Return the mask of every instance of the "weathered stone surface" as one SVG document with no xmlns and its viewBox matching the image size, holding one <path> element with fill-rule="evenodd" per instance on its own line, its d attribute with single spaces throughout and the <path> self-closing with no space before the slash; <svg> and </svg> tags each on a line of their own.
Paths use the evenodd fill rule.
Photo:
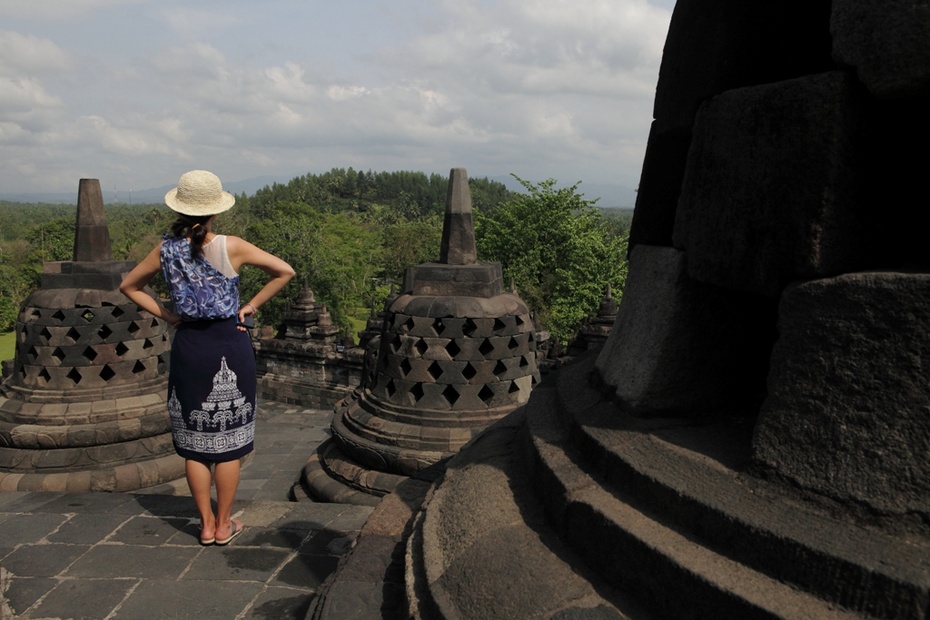
<svg viewBox="0 0 930 620">
<path fill-rule="evenodd" d="M 629 245 L 631 249 L 637 244 L 671 246 L 676 212 L 690 145 L 690 132 L 668 132 L 664 134 L 657 133 L 655 121 L 651 128 L 643 164 L 635 209 L 630 231 Z"/>
<path fill-rule="evenodd" d="M 613 388 L 621 409 L 642 415 L 695 416 L 726 410 L 740 410 L 757 403 L 764 386 L 760 380 L 772 334 L 764 327 L 770 322 L 767 309 L 772 305 L 760 297 L 727 290 L 693 281 L 686 274 L 686 254 L 674 249 L 641 245 L 633 248 L 627 282 L 616 324 L 598 358 L 597 368 L 603 381 Z"/>
<path fill-rule="evenodd" d="M 669 130 L 689 131 L 698 108 L 705 99 L 731 89 L 777 81 L 828 70 L 833 67 L 830 55 L 830 39 L 827 26 L 831 4 L 826 0 L 777 2 L 772 0 L 748 3 L 737 0 L 679 0 L 676 4 L 665 45 L 656 93 L 654 117 L 659 131 L 663 133 Z"/>
<path fill-rule="evenodd" d="M 779 338 L 773 351 L 768 397 L 762 409 L 753 444 L 753 459 L 760 469 L 792 480 L 795 484 L 842 501 L 868 505 L 880 512 L 898 514 L 915 513 L 930 521 L 930 407 L 926 362 L 930 357 L 930 273 L 854 273 L 795 285 L 785 290 L 780 307 Z"/>
<path fill-rule="evenodd" d="M 24 301 L 16 325 L 16 354 L 11 372 L 0 387 L 0 475 L 22 475 L 16 484 L 19 489 L 86 491 L 134 490 L 148 484 L 168 482 L 183 474 L 182 460 L 174 454 L 164 396 L 170 348 L 169 327 L 165 322 L 141 310 L 117 290 L 123 275 L 135 266 L 132 262 L 111 260 L 108 231 L 98 180 L 80 180 L 74 260 L 44 264 L 40 289 Z M 154 463 L 161 460 L 171 463 L 159 469 Z M 144 470 L 152 473 L 145 476 L 131 473 Z"/>
<path fill-rule="evenodd" d="M 500 263 L 482 263 L 463 265 L 452 265 L 440 263 L 426 263 L 418 266 L 409 268 L 405 274 L 405 290 L 417 296 L 445 296 L 489 298 L 504 292 Z"/>
<path fill-rule="evenodd" d="M 930 92 L 930 3 L 923 1 L 899 0 L 877 3 L 866 0 L 833 0 L 830 27 L 833 38 L 833 55 L 838 62 L 855 68 L 859 79 L 874 96 L 883 99 L 891 99 L 914 95 L 925 96 Z"/>
<path fill-rule="evenodd" d="M 80 179 L 79 184 L 74 251 L 73 257 L 75 261 L 85 261 L 100 262 L 112 260 L 111 246 L 104 208 L 100 183 L 98 179 Z"/>
<path fill-rule="evenodd" d="M 451 265 L 469 265 L 477 262 L 477 255 L 474 228 L 472 217 L 472 208 L 467 173 L 464 168 L 453 168 L 450 172 L 447 197 L 447 203 L 440 250 L 440 262 Z"/>
<path fill-rule="evenodd" d="M 364 349 L 357 347 L 347 347 L 340 344 L 339 328 L 332 324 L 331 316 L 325 305 L 317 306 L 312 290 L 304 286 L 297 299 L 283 316 L 280 332 L 275 338 L 270 334 L 260 338 L 256 345 L 257 353 L 258 393 L 262 396 L 279 401 L 312 407 L 329 408 L 344 397 L 361 381 Z"/>
<path fill-rule="evenodd" d="M 674 245 L 688 252 L 688 272 L 694 279 L 724 287 L 773 296 L 794 279 L 832 275 L 859 267 L 869 258 L 865 217 L 857 196 L 857 141 L 860 113 L 856 90 L 848 75 L 837 72 L 731 91 L 706 103 L 697 119 L 675 224 Z"/>
<path fill-rule="evenodd" d="M 540 374 L 536 361 L 537 332 L 528 307 L 515 293 L 503 291 L 500 263 L 475 263 L 474 234 L 465 170 L 453 169 L 450 180 L 440 263 L 425 263 L 405 271 L 404 293 L 390 300 L 386 307 L 377 355 L 371 354 L 363 385 L 336 407 L 333 424 L 333 446 L 341 455 L 320 455 L 319 463 L 342 463 L 329 472 L 346 491 L 335 487 L 314 468 L 305 471 L 302 482 L 316 498 L 351 497 L 356 491 L 373 491 L 360 482 L 361 474 L 353 473 L 352 480 L 338 472 L 353 471 L 353 462 L 374 470 L 366 479 L 388 481 L 393 489 L 397 475 L 412 475 L 452 454 L 489 424 L 526 402 Z"/>
</svg>

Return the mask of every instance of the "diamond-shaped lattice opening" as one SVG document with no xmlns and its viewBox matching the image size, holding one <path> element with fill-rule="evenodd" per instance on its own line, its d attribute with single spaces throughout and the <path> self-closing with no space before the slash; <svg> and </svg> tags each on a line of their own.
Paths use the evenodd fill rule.
<svg viewBox="0 0 930 620">
<path fill-rule="evenodd" d="M 511 382 L 511 383 L 508 389 L 508 393 L 511 394 L 515 393 L 520 391 L 520 389 L 516 382 Z"/>
<path fill-rule="evenodd" d="M 490 404 L 494 396 L 494 392 L 489 386 L 485 385 L 481 389 L 478 394 L 479 398 L 487 405 L 491 405 Z"/>
<path fill-rule="evenodd" d="M 415 404 L 419 402 L 424 396 L 424 392 L 422 384 L 418 383 L 411 388 L 410 393 L 412 397 Z"/>
<path fill-rule="evenodd" d="M 153 347 L 154 345 L 150 339 L 145 339 L 143 345 L 143 349 L 148 349 Z"/>
<path fill-rule="evenodd" d="M 519 343 L 515 337 L 511 337 L 509 341 L 508 342 L 508 347 L 511 351 L 519 347 Z"/>
<path fill-rule="evenodd" d="M 463 334 L 468 337 L 472 337 L 477 330 L 477 326 L 473 320 L 469 318 L 465 322 L 463 326 Z"/>
<path fill-rule="evenodd" d="M 389 396 L 393 396 L 396 392 L 396 387 L 394 384 L 393 380 L 389 380 L 386 386 L 386 390 Z"/>
<path fill-rule="evenodd" d="M 520 368 L 525 368 L 529 365 L 529 361 L 526 356 L 522 356 L 521 355 L 519 364 Z"/>
<path fill-rule="evenodd" d="M 497 376 L 504 374 L 507 370 L 507 365 L 501 360 L 497 360 L 493 373 Z"/>
<path fill-rule="evenodd" d="M 99 376 L 105 381 L 108 381 L 115 377 L 116 375 L 115 371 L 108 365 L 104 365 L 100 372 Z"/>
<path fill-rule="evenodd" d="M 466 363 L 466 365 L 462 372 L 463 377 L 467 380 L 471 380 L 473 378 L 477 375 L 477 371 L 470 363 Z"/>
<path fill-rule="evenodd" d="M 38 354 L 37 350 L 34 346 L 32 347 L 31 347 L 27 353 L 27 357 L 31 358 L 31 361 L 34 361 Z"/>
<path fill-rule="evenodd" d="M 64 319 L 66 315 L 65 314 L 62 310 L 58 310 L 52 315 L 52 319 L 53 318 L 60 321 Z"/>
<path fill-rule="evenodd" d="M 151 323 L 151 327 L 153 328 L 157 328 L 159 324 L 158 319 L 154 318 L 153 318 Z"/>
<path fill-rule="evenodd" d="M 429 347 L 427 343 L 423 339 L 419 339 L 416 343 L 414 348 L 419 354 L 421 356 L 425 355 Z"/>
<path fill-rule="evenodd" d="M 445 348 L 448 354 L 454 359 L 461 352 L 461 348 L 460 348 L 453 339 L 445 346 Z"/>
<path fill-rule="evenodd" d="M 59 362 L 63 360 L 66 356 L 65 352 L 63 351 L 58 347 L 56 347 L 52 353 L 52 356 L 59 360 Z"/>
<path fill-rule="evenodd" d="M 112 330 L 108 326 L 104 325 L 100 327 L 97 333 L 98 337 L 105 340 L 112 334 Z"/>
<path fill-rule="evenodd" d="M 31 318 L 36 319 L 34 318 L 38 318 L 41 316 L 41 312 L 37 309 L 32 309 L 31 312 Z"/>
<path fill-rule="evenodd" d="M 430 375 L 434 380 L 438 380 L 442 375 L 443 371 L 441 367 L 438 362 L 434 361 L 428 368 L 427 370 Z"/>
<path fill-rule="evenodd" d="M 44 327 L 43 328 L 40 333 L 40 337 L 47 341 L 48 340 L 52 337 L 52 335 L 48 328 Z"/>
<path fill-rule="evenodd" d="M 42 369 L 38 374 L 38 378 L 44 383 L 47 383 L 51 378 L 50 374 L 48 373 L 47 369 L 43 368 Z"/>
<path fill-rule="evenodd" d="M 414 328 L 415 326 L 415 322 L 413 318 L 414 317 L 408 317 L 406 321 L 403 323 L 402 327 L 406 329 L 408 332 Z"/>
<path fill-rule="evenodd" d="M 117 306 L 113 306 L 112 314 L 113 318 L 118 318 L 124 314 L 126 313 L 123 310 Z"/>
<path fill-rule="evenodd" d="M 489 339 L 484 339 L 479 348 L 479 352 L 484 356 L 486 356 L 493 352 L 494 347 Z"/>
<path fill-rule="evenodd" d="M 459 398 L 459 394 L 453 385 L 449 385 L 443 390 L 442 395 L 447 401 L 450 405 L 454 405 Z"/>
<path fill-rule="evenodd" d="M 66 376 L 76 385 L 80 383 L 82 377 L 80 373 L 76 368 L 72 368 Z"/>
<path fill-rule="evenodd" d="M 95 315 L 90 309 L 86 309 L 81 315 L 81 316 L 84 320 L 88 322 L 92 321 L 95 317 Z"/>
<path fill-rule="evenodd" d="M 119 342 L 115 348 L 115 352 L 116 352 L 118 356 L 122 356 L 126 354 L 129 350 L 128 346 L 126 346 L 124 342 Z"/>
<path fill-rule="evenodd" d="M 133 374 L 138 374 L 144 372 L 146 369 L 144 364 L 140 361 L 136 361 L 132 370 Z"/>
<path fill-rule="evenodd" d="M 441 336 L 444 330 L 445 330 L 445 326 L 441 318 L 434 320 L 433 327 L 437 335 Z"/>
<path fill-rule="evenodd" d="M 73 342 L 77 342 L 81 337 L 81 333 L 72 326 L 67 333 L 66 336 L 72 340 Z"/>
<path fill-rule="evenodd" d="M 140 325 L 135 321 L 132 321 L 128 327 L 129 328 L 127 328 L 129 332 L 134 334 L 135 333 L 141 329 Z"/>
<path fill-rule="evenodd" d="M 517 315 L 519 316 L 515 316 L 515 321 L 517 326 L 519 327 L 523 325 L 524 324 L 524 320 L 521 316 Z"/>
<path fill-rule="evenodd" d="M 412 368 L 408 360 L 406 358 L 402 360 L 400 366 L 399 364 L 399 369 L 403 377 L 405 377 L 408 375 Z"/>
<path fill-rule="evenodd" d="M 83 357 L 89 361 L 93 361 L 98 355 L 96 351 L 92 347 L 88 346 L 82 353 Z"/>
<path fill-rule="evenodd" d="M 506 325 L 500 318 L 495 318 L 494 326 L 493 330 L 494 328 L 495 333 L 498 332 L 505 330 L 507 326 Z"/>
</svg>

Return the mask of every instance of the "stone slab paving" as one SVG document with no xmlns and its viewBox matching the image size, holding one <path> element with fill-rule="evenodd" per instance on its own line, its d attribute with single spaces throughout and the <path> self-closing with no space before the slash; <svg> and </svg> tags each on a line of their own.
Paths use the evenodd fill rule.
<svg viewBox="0 0 930 620">
<path fill-rule="evenodd" d="M 262 402 L 255 451 L 245 465 L 234 514 L 247 525 L 243 533 L 226 547 L 199 545 L 199 521 L 184 481 L 129 494 L 25 492 L 0 493 L 0 591 L 2 595 L 1 618 L 82 618 L 105 619 L 196 618 L 201 619 L 304 618 L 318 588 L 333 571 L 341 557 L 350 550 L 372 507 L 289 501 L 290 491 L 313 448 L 328 436 L 329 412 Z"/>
</svg>

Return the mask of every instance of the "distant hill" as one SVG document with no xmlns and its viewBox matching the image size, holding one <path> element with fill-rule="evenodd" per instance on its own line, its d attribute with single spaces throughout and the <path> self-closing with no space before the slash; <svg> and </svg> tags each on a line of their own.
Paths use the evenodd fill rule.
<svg viewBox="0 0 930 620">
<path fill-rule="evenodd" d="M 587 199 L 598 199 L 597 206 L 603 208 L 634 208 L 636 197 L 636 191 L 622 185 L 588 183 L 582 182 L 579 189 Z M 102 187 L 104 204 L 119 203 L 145 204 L 162 203 L 166 193 L 173 188 L 174 184 L 155 188 L 140 190 L 117 189 Z M 77 183 L 74 192 L 14 193 L 0 193 L 0 200 L 23 203 L 77 204 Z M 276 183 L 287 184 L 293 177 L 262 176 L 246 180 L 224 183 L 224 188 L 237 196 L 243 192 L 250 196 L 263 187 Z M 508 175 L 489 179 L 501 183 L 513 191 L 523 192 L 524 188 L 512 177 Z"/>
<path fill-rule="evenodd" d="M 104 203 L 109 204 L 116 202 L 124 203 L 143 204 L 162 203 L 166 193 L 176 186 L 173 184 L 142 190 L 117 189 L 102 187 Z M 76 204 L 77 200 L 77 183 L 74 192 L 0 193 L 0 200 L 14 202 L 27 203 Z M 234 194 L 238 195 L 244 192 L 249 195 L 266 186 L 275 183 L 287 183 L 291 178 L 263 176 L 242 181 L 226 183 L 224 189 Z"/>
</svg>

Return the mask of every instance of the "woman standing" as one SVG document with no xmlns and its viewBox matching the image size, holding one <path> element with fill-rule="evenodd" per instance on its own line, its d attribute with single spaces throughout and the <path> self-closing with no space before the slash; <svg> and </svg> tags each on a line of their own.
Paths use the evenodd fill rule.
<svg viewBox="0 0 930 620">
<path fill-rule="evenodd" d="M 197 170 L 182 174 L 177 187 L 166 194 L 164 203 L 179 214 L 169 233 L 124 279 L 119 290 L 143 309 L 177 327 L 172 345 L 168 389 L 168 405 L 175 449 L 186 461 L 186 478 L 201 517 L 200 543 L 226 545 L 242 531 L 243 524 L 231 519 L 232 507 L 239 481 L 240 459 L 252 451 L 256 416 L 256 372 L 254 352 L 245 326 L 257 309 L 279 292 L 296 273 L 287 263 L 240 238 L 214 234 L 211 229 L 216 216 L 232 207 L 236 199 L 222 188 L 219 178 L 207 171 Z M 238 271 L 242 265 L 254 265 L 269 275 L 269 280 L 256 295 L 240 307 Z M 166 277 L 175 312 L 165 309 L 142 290 L 160 269 Z M 212 513 L 211 486 L 215 482 L 217 493 L 217 514 Z"/>
</svg>

